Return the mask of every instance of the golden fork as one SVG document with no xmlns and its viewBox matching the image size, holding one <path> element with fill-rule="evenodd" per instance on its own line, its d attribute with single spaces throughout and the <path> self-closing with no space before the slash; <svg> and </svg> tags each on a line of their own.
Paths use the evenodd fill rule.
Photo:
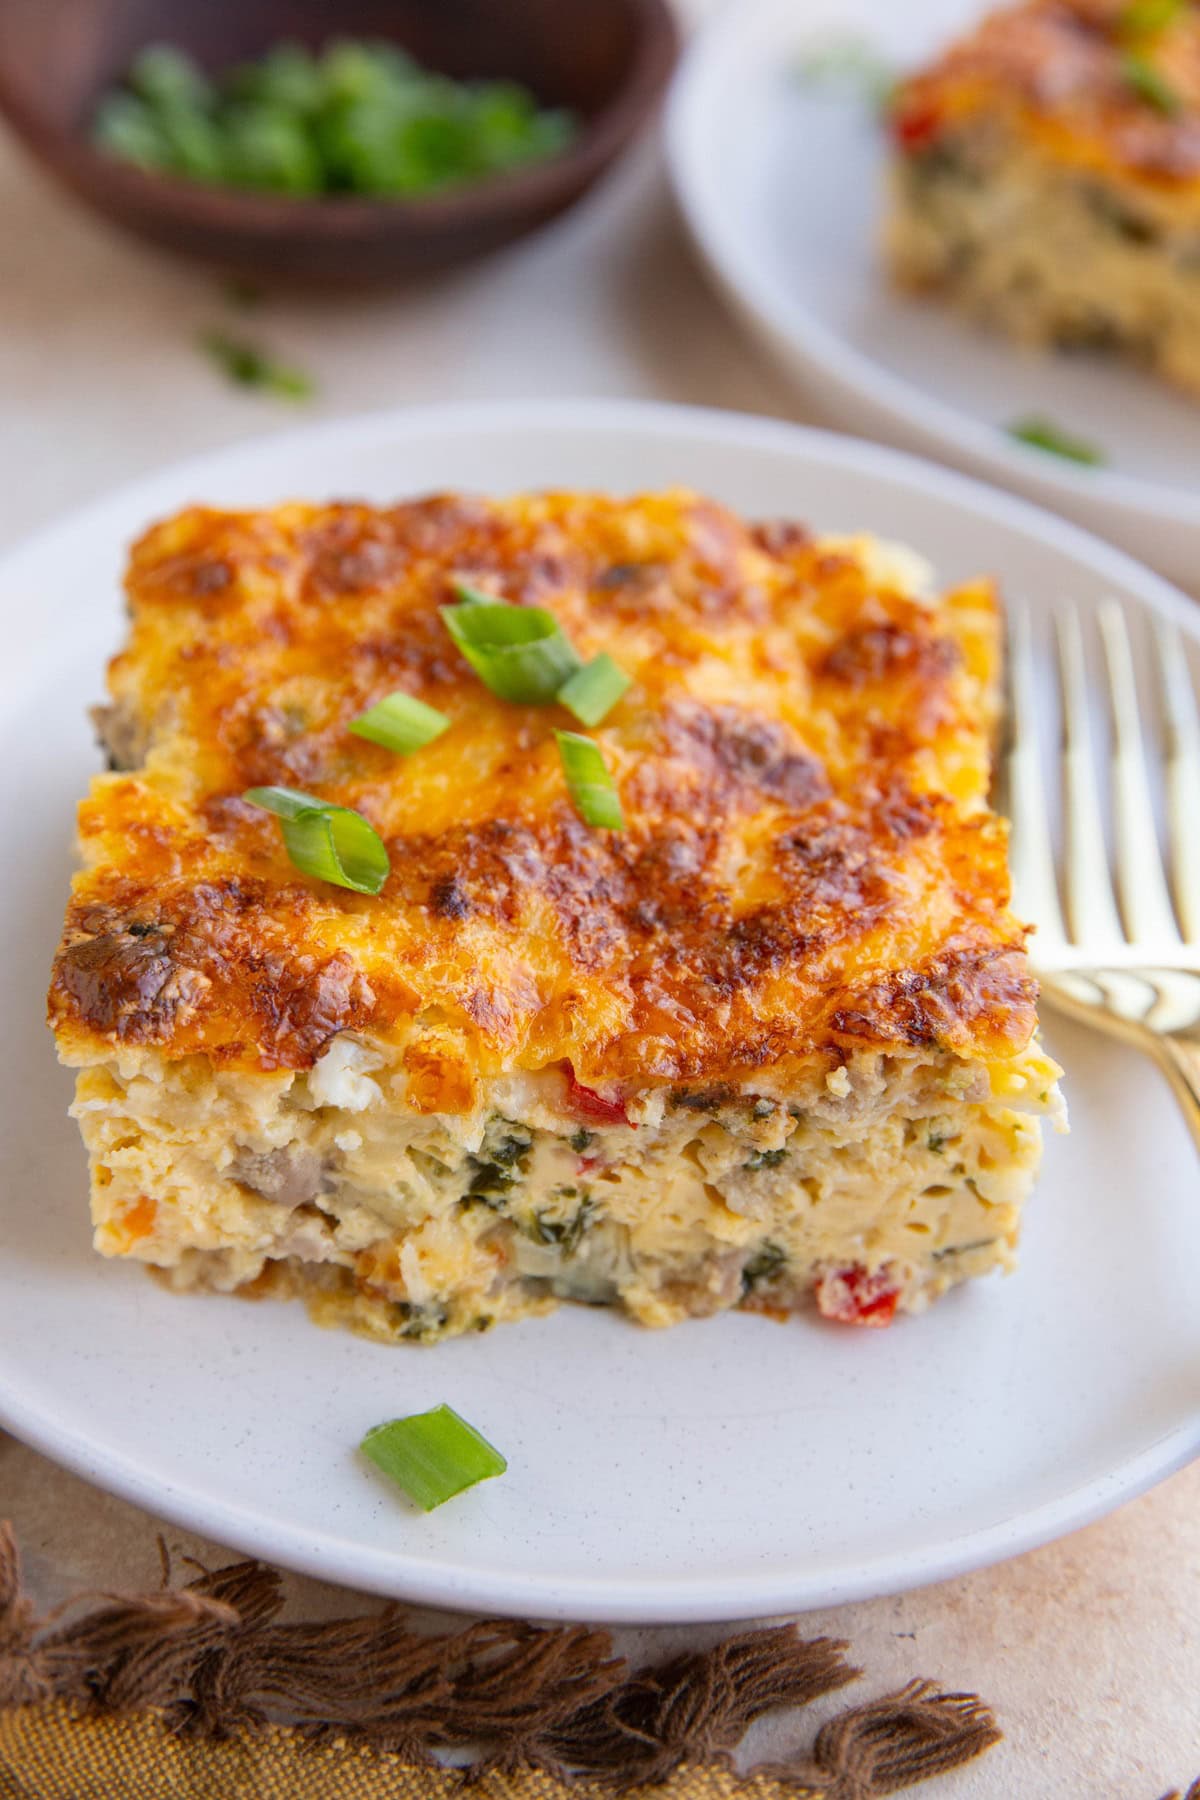
<svg viewBox="0 0 1200 1800">
<path fill-rule="evenodd" d="M 1043 758 L 1038 743 L 1033 636 L 1027 607 L 1010 608 L 1005 779 L 1015 911 L 1036 926 L 1029 953 L 1047 999 L 1068 1014 L 1107 1031 L 1153 1056 L 1167 1073 L 1200 1148 L 1200 718 L 1181 636 L 1175 624 L 1156 618 L 1154 632 L 1163 744 L 1149 752 L 1141 721 L 1126 609 L 1111 599 L 1099 608 L 1111 750 L 1110 789 L 1116 888 L 1110 876 L 1088 694 L 1088 668 L 1080 616 L 1073 607 L 1055 613 L 1055 658 L 1063 730 L 1058 779 L 1063 824 L 1062 881 L 1056 870 Z M 1147 754 L 1162 755 L 1170 869 L 1164 868 L 1154 816 Z"/>
</svg>

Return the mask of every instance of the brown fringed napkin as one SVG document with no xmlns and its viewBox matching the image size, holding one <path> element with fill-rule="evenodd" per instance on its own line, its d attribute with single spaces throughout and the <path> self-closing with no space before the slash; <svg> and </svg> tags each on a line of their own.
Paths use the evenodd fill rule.
<svg viewBox="0 0 1200 1800">
<path fill-rule="evenodd" d="M 842 1712 L 819 1730 L 808 1757 L 738 1776 L 730 1758 L 751 1722 L 772 1709 L 803 1705 L 856 1679 L 839 1640 L 802 1640 L 792 1626 L 754 1630 L 634 1673 L 613 1651 L 608 1633 L 581 1626 L 541 1627 L 497 1619 L 435 1637 L 408 1630 L 398 1609 L 316 1624 L 276 1624 L 282 1602 L 280 1574 L 253 1561 L 234 1564 L 175 1588 L 139 1595 L 83 1595 L 40 1622 L 22 1593 L 12 1529 L 0 1524 L 0 1800 L 448 1800 L 468 1789 L 482 1800 L 558 1800 L 654 1790 L 657 1800 L 873 1800 L 946 1772 L 986 1751 L 1001 1735 L 987 1706 L 974 1695 L 941 1693 L 928 1681 Z M 437 1762 L 438 1752 L 470 1753 L 466 1771 Z"/>
<path fill-rule="evenodd" d="M 660 1794 L 724 1800 L 740 1795 L 869 1800 L 943 1772 L 981 1753 L 1001 1736 L 987 1708 L 975 1696 L 938 1693 L 928 1682 L 844 1712 L 821 1730 L 807 1759 L 740 1779 L 729 1760 L 752 1720 L 775 1708 L 800 1706 L 857 1678 L 839 1641 L 801 1639 L 790 1626 L 751 1632 L 633 1673 L 603 1631 L 490 1620 L 441 1637 L 413 1633 L 394 1606 L 372 1616 L 312 1624 L 275 1624 L 283 1600 L 278 1572 L 249 1561 L 206 1574 L 179 1589 L 134 1596 L 89 1596 L 41 1622 L 21 1594 L 15 1537 L 0 1530 L 0 1797 L 26 1800 L 156 1800 L 166 1793 L 226 1800 L 376 1800 L 461 1793 L 464 1775 L 435 1763 L 434 1751 L 470 1751 L 473 1791 L 510 1800 L 553 1800 L 570 1780 L 574 1794 L 655 1787 Z"/>
</svg>

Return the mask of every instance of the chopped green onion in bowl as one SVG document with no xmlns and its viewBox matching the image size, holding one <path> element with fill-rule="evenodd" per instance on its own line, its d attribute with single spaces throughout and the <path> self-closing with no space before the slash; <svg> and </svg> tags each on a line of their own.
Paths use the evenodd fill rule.
<svg viewBox="0 0 1200 1800">
<path fill-rule="evenodd" d="M 610 830 L 624 830 L 625 821 L 615 783 L 598 744 L 586 736 L 556 729 L 555 734 L 572 802 L 578 815 L 590 826 Z"/>
<path fill-rule="evenodd" d="M 307 875 L 356 892 L 376 895 L 382 890 L 391 868 L 386 846 L 367 820 L 358 812 L 281 785 L 248 789 L 242 799 L 279 817 L 284 843 L 293 864 Z"/>
<path fill-rule="evenodd" d="M 594 726 L 600 723 L 631 685 L 631 680 L 608 653 L 602 653 L 570 675 L 558 692 L 557 700 L 585 725 Z"/>
<path fill-rule="evenodd" d="M 1032 447 L 1048 452 L 1081 465 L 1096 467 L 1104 465 L 1106 458 L 1102 450 L 1085 440 L 1065 432 L 1048 419 L 1040 416 L 1032 416 L 1013 423 L 1006 428 L 1009 436 Z"/>
<path fill-rule="evenodd" d="M 186 53 L 171 45 L 155 44 L 138 53 L 122 84 L 101 97 L 92 124 L 93 141 L 108 153 L 149 170 L 214 184 L 296 196 L 354 194 L 408 199 L 465 185 L 558 156 L 579 134 L 574 114 L 540 104 L 528 88 L 507 80 L 460 81 L 426 70 L 394 44 L 352 39 L 333 41 L 317 54 L 296 43 L 280 42 L 260 58 L 210 79 Z"/>
<path fill-rule="evenodd" d="M 501 698 L 522 704 L 547 704 L 555 699 L 566 680 L 579 668 L 579 659 L 553 615 L 542 608 L 518 606 L 481 596 L 440 609 L 443 622 L 460 651 L 484 683 Z"/>
<path fill-rule="evenodd" d="M 350 722 L 348 729 L 357 736 L 380 745 L 399 754 L 409 754 L 433 741 L 448 729 L 451 722 L 447 716 L 401 690 L 389 695 Z"/>
<path fill-rule="evenodd" d="M 507 1461 L 480 1433 L 451 1408 L 444 1404 L 424 1413 L 396 1419 L 371 1429 L 362 1440 L 360 1449 L 426 1513 L 483 1480 L 505 1473 Z"/>
</svg>

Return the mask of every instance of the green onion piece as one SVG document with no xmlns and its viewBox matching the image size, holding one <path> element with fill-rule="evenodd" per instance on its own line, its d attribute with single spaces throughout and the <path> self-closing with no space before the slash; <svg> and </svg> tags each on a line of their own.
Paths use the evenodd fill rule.
<svg viewBox="0 0 1200 1800">
<path fill-rule="evenodd" d="M 1121 68 L 1125 81 L 1145 103 L 1166 116 L 1176 116 L 1182 108 L 1182 100 L 1174 87 L 1147 58 L 1135 52 L 1128 52 L 1122 57 Z"/>
<path fill-rule="evenodd" d="M 556 730 L 555 734 L 573 805 L 581 818 L 590 826 L 613 830 L 624 830 L 625 821 L 616 787 L 599 746 L 590 738 L 571 732 Z"/>
<path fill-rule="evenodd" d="M 451 582 L 451 586 L 460 603 L 466 605 L 486 605 L 507 604 L 499 597 L 488 593 L 459 578 L 454 578 Z"/>
<path fill-rule="evenodd" d="M 1082 465 L 1101 466 L 1106 460 L 1104 453 L 1092 444 L 1063 432 L 1050 421 L 1041 417 L 1031 417 L 1014 423 L 1007 427 L 1008 435 L 1022 442 Z"/>
<path fill-rule="evenodd" d="M 152 45 L 136 57 L 121 86 L 102 96 L 92 130 L 109 153 L 173 176 L 295 196 L 349 192 L 383 196 L 419 196 L 486 179 L 557 155 L 578 136 L 579 122 L 571 112 L 541 107 L 532 91 L 512 81 L 457 80 L 424 69 L 394 43 L 349 39 L 331 42 L 317 55 L 300 44 L 281 41 L 261 56 L 211 80 L 193 60 L 171 45 Z"/>
<path fill-rule="evenodd" d="M 350 722 L 348 729 L 356 735 L 399 754 L 408 754 L 433 741 L 447 729 L 451 722 L 447 716 L 405 692 L 398 691 L 389 695 Z"/>
<path fill-rule="evenodd" d="M 601 653 L 570 676 L 558 693 L 558 700 L 584 724 L 595 727 L 603 719 L 631 685 L 631 679 L 607 653 Z"/>
<path fill-rule="evenodd" d="M 579 667 L 579 660 L 554 616 L 543 609 L 490 600 L 485 605 L 475 600 L 441 608 L 441 615 L 456 645 L 486 685 L 502 699 L 528 704 L 546 704 L 554 700 L 567 678 Z"/>
<path fill-rule="evenodd" d="M 374 895 L 380 892 L 391 869 L 386 846 L 362 814 L 283 786 L 249 788 L 242 799 L 279 817 L 285 846 L 293 863 L 305 874 L 354 891 Z"/>
<path fill-rule="evenodd" d="M 160 107 L 187 107 L 206 108 L 213 102 L 212 86 L 192 58 L 172 45 L 160 43 L 148 46 L 139 53 L 131 65 L 127 78 L 129 87 L 147 101 Z"/>
<path fill-rule="evenodd" d="M 310 398 L 314 392 L 314 382 L 304 371 L 282 364 L 255 346 L 219 330 L 211 330 L 200 337 L 200 346 L 234 383 L 243 386 L 260 388 L 288 399 L 301 400 Z"/>
<path fill-rule="evenodd" d="M 1120 38 L 1137 40 L 1155 36 L 1169 26 L 1183 11 L 1188 0 L 1131 0 L 1116 19 L 1116 31 Z"/>
<path fill-rule="evenodd" d="M 502 1474 L 508 1466 L 505 1458 L 449 1406 L 443 1404 L 429 1411 L 381 1424 L 367 1433 L 359 1448 L 419 1506 L 427 1512 L 483 1480 Z"/>
<path fill-rule="evenodd" d="M 148 170 L 169 168 L 172 161 L 172 151 L 153 106 L 138 97 L 126 92 L 114 92 L 101 101 L 93 126 L 93 140 L 110 155 L 122 158 Z"/>
<path fill-rule="evenodd" d="M 795 66 L 796 78 L 805 86 L 843 87 L 857 92 L 871 105 L 882 107 L 888 102 L 896 86 L 896 71 L 866 39 L 852 35 L 826 38 L 812 44 L 802 53 Z"/>
</svg>

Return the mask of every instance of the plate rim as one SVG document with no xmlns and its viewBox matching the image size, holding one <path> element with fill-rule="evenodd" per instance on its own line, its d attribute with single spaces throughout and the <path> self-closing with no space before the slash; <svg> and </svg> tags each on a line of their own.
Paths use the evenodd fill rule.
<svg viewBox="0 0 1200 1800">
<path fill-rule="evenodd" d="M 325 1581 L 444 1608 L 618 1624 L 679 1624 L 765 1617 L 895 1593 L 956 1576 L 1030 1549 L 1090 1522 L 1200 1456 L 1200 1409 L 1113 1467 L 1088 1476 L 1019 1515 L 942 1539 L 937 1545 L 883 1552 L 831 1569 L 819 1559 L 808 1569 L 745 1575 L 552 1579 L 541 1583 L 495 1570 L 487 1576 L 299 1527 L 246 1503 L 221 1501 L 162 1475 L 0 1384 L 0 1421 L 16 1436 L 84 1478 L 175 1524 Z M 236 478 L 239 465 L 297 451 L 324 454 L 348 443 L 367 448 L 434 432 L 504 434 L 555 431 L 697 438 L 729 448 L 761 448 L 921 489 L 932 501 L 985 516 L 1093 568 L 1102 580 L 1131 593 L 1200 639 L 1200 612 L 1184 594 L 1121 550 L 1028 501 L 911 454 L 821 429 L 750 415 L 656 401 L 590 399 L 472 401 L 380 411 L 250 437 L 144 475 L 88 502 L 14 545 L 0 559 L 0 605 L 28 561 L 62 553 L 61 539 L 113 528 L 105 522 L 164 504 L 169 489 Z"/>
<path fill-rule="evenodd" d="M 940 452 L 968 459 L 990 479 L 1026 484 L 1080 503 L 1118 508 L 1132 524 L 1162 524 L 1197 532 L 1196 502 L 1183 486 L 1176 488 L 1106 467 L 1082 471 L 1007 441 L 992 428 L 934 397 L 855 347 L 778 286 L 760 265 L 741 257 L 725 214 L 692 151 L 704 91 L 713 71 L 725 64 L 730 46 L 798 21 L 794 0 L 742 0 L 742 4 L 721 9 L 690 42 L 670 86 L 664 117 L 664 141 L 670 179 L 683 219 L 704 261 L 727 300 L 751 322 L 759 335 L 779 344 L 822 386 L 836 389 L 844 404 L 873 415 L 880 428 L 917 435 Z"/>
<path fill-rule="evenodd" d="M 790 1585 L 783 1599 L 781 1575 L 727 1575 L 704 1584 L 693 1576 L 607 1581 L 602 1577 L 530 1585 L 525 1577 L 489 1576 L 412 1562 L 403 1555 L 326 1536 L 319 1539 L 258 1509 L 196 1497 L 143 1471 L 134 1458 L 93 1447 L 81 1431 L 57 1437 L 0 1387 L 0 1423 L 20 1440 L 83 1479 L 184 1530 L 322 1582 L 445 1610 L 574 1623 L 635 1626 L 668 1626 L 774 1618 L 899 1594 L 962 1576 L 1035 1549 L 1090 1524 L 1200 1458 L 1200 1413 L 1119 1465 L 1010 1520 L 954 1536 L 935 1547 L 884 1553 L 864 1559 L 837 1580 L 817 1572 Z"/>
</svg>

